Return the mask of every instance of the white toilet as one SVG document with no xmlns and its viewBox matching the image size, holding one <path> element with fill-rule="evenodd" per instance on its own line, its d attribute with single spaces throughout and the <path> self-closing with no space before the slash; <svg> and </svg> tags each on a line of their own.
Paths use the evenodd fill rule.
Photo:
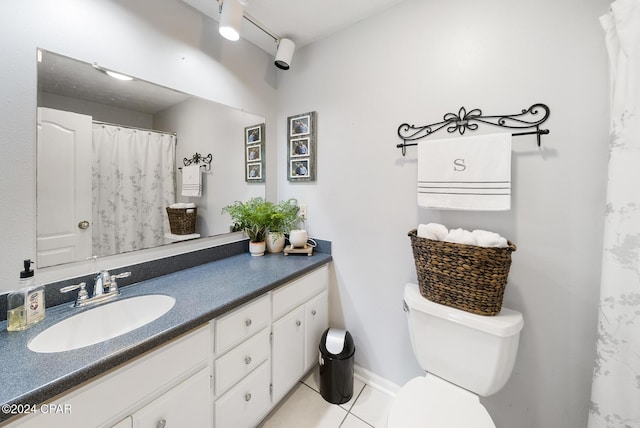
<svg viewBox="0 0 640 428">
<path fill-rule="evenodd" d="M 387 428 L 496 428 L 484 405 L 480 404 L 479 396 L 489 396 L 500 390 L 506 383 L 511 374 L 517 354 L 520 332 L 523 326 L 523 318 L 521 313 L 503 307 L 497 316 L 481 316 L 442 305 L 428 300 L 421 295 L 416 284 L 406 284 L 404 292 L 404 298 L 413 350 L 418 361 L 427 374 L 413 379 L 401 388 L 391 407 L 387 422 Z"/>
</svg>

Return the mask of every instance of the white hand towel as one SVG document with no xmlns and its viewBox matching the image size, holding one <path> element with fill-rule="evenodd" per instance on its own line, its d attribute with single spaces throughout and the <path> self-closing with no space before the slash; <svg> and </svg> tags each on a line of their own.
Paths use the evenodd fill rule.
<svg viewBox="0 0 640 428">
<path fill-rule="evenodd" d="M 511 178 L 511 133 L 498 133 L 485 135 L 434 140 L 424 140 L 418 144 L 418 205 L 426 208 L 468 210 L 482 210 L 493 211 L 510 209 Z"/>
<path fill-rule="evenodd" d="M 459 228 L 450 230 L 448 234 L 445 238 L 444 241 L 448 242 L 455 243 L 470 245 L 477 245 L 476 239 L 472 232 Z"/>
<path fill-rule="evenodd" d="M 199 165 L 193 163 L 193 165 L 182 167 L 182 195 L 185 196 L 196 197 L 200 197 L 202 190 L 201 173 Z"/>
<path fill-rule="evenodd" d="M 448 229 L 444 225 L 436 223 L 429 223 L 427 224 L 419 224 L 417 231 L 417 236 L 423 238 L 441 241 L 445 239 L 448 233 Z"/>
<path fill-rule="evenodd" d="M 507 248 L 508 244 L 506 239 L 497 233 L 483 230 L 475 230 L 471 233 L 476 237 L 477 245 L 483 247 L 494 247 Z"/>
</svg>

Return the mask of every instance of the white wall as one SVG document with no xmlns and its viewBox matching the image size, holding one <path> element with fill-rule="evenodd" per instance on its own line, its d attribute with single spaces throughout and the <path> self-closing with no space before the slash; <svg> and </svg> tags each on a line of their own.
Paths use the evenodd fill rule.
<svg viewBox="0 0 640 428">
<path fill-rule="evenodd" d="M 185 197 L 181 195 L 182 173 L 177 174 L 177 202 L 194 202 L 198 208 L 198 217 L 196 225 L 196 233 L 206 236 L 228 233 L 233 222 L 228 214 L 222 214 L 222 208 L 238 200 L 243 201 L 255 196 L 265 197 L 265 184 L 245 182 L 245 166 L 246 147 L 244 139 L 245 127 L 258 125 L 264 122 L 264 118 L 219 104 L 193 98 L 156 114 L 155 123 L 166 129 L 171 129 L 178 133 L 178 143 L 176 149 L 176 167 L 182 167 L 184 158 L 191 159 L 196 152 L 204 156 L 212 154 L 211 168 L 208 172 L 202 167 L 202 197 Z"/>
<path fill-rule="evenodd" d="M 297 51 L 290 71 L 279 75 L 278 160 L 286 159 L 286 117 L 306 111 L 318 111 L 318 180 L 313 184 L 287 183 L 285 165 L 279 164 L 279 199 L 294 197 L 308 205 L 310 235 L 333 240 L 336 282 L 331 292 L 331 324 L 348 328 L 356 340 L 356 363 L 399 384 L 420 373 L 413 357 L 401 302 L 404 283 L 416 278 L 407 232 L 420 222 L 439 221 L 450 227 L 480 228 L 498 231 L 517 244 L 504 304 L 523 313 L 525 321 L 515 370 L 506 388 L 484 401 L 499 428 L 564 428 L 585 426 L 595 342 L 608 138 L 607 57 L 597 17 L 608 9 L 607 0 L 515 2 L 504 0 L 462 0 L 440 1 L 408 0 L 381 14 Z M 552 110 L 540 151 L 533 137 L 518 137 L 513 140 L 513 195 L 511 211 L 498 213 L 440 212 L 416 208 L 416 149 L 410 147 L 405 158 L 395 146 L 399 141 L 396 132 L 400 123 L 425 124 L 439 121 L 446 112 L 457 112 L 460 107 L 481 108 L 485 114 L 514 114 L 537 102 L 546 103 Z"/>
<path fill-rule="evenodd" d="M 3 53 L 3 64 L 0 68 L 0 159 L 4 160 L 0 173 L 0 224 L 2 228 L 2 246 L 0 252 L 0 291 L 15 288 L 22 259 L 35 257 L 35 180 L 36 48 L 40 47 L 88 62 L 94 62 L 139 78 L 258 114 L 266 118 L 266 135 L 268 158 L 275 159 L 275 147 L 268 144 L 276 135 L 274 108 L 276 89 L 276 71 L 272 64 L 273 58 L 247 42 L 228 42 L 217 34 L 217 24 L 178 0 L 91 0 L 63 0 L 49 1 L 27 0 L 3 0 L 0 15 L 0 49 Z M 276 164 L 267 162 L 266 178 L 275 177 Z M 267 185 L 267 195 L 275 196 L 275 179 L 274 186 Z M 52 280 L 56 275 L 39 275 L 38 278 Z"/>
</svg>

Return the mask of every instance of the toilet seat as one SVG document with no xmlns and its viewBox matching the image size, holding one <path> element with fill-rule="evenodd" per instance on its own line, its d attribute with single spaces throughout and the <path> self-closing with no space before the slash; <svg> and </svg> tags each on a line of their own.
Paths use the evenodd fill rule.
<svg viewBox="0 0 640 428">
<path fill-rule="evenodd" d="M 428 373 L 426 376 L 414 378 L 404 385 L 396 396 L 391 407 L 387 421 L 387 428 L 496 428 L 486 408 L 481 404 L 477 395 Z"/>
</svg>

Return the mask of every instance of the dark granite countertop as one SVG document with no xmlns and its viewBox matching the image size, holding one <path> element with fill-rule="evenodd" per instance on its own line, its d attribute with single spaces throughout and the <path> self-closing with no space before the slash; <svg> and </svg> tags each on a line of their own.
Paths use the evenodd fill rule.
<svg viewBox="0 0 640 428">
<path fill-rule="evenodd" d="M 23 332 L 6 332 L 6 321 L 0 322 L 0 355 L 2 359 L 0 370 L 0 405 L 19 404 L 36 405 L 90 379 L 203 324 L 240 305 L 253 299 L 278 286 L 331 261 L 331 255 L 318 252 L 311 257 L 294 255 L 268 254 L 262 257 L 251 257 L 248 253 L 237 255 L 144 281 L 137 284 L 121 288 L 121 294 L 117 299 L 149 294 L 164 294 L 176 298 L 175 306 L 167 313 L 151 323 L 123 335 L 97 344 L 74 350 L 55 353 L 35 353 L 27 348 L 29 340 L 48 327 L 63 319 L 88 309 L 71 308 L 68 303 L 47 309 L 45 320 Z M 15 415 L 0 412 L 0 423 Z"/>
</svg>

